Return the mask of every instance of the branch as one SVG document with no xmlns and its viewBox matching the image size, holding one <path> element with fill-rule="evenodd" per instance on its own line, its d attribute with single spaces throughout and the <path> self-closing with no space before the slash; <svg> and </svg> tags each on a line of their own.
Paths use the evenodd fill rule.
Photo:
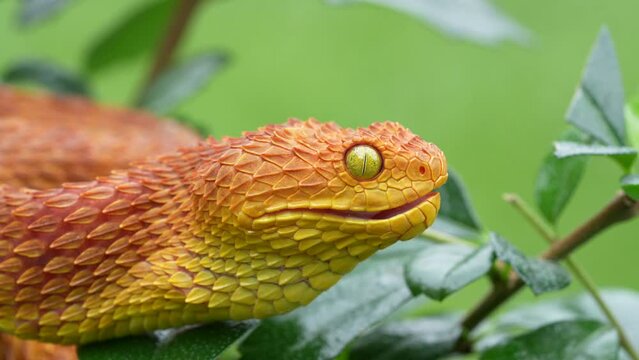
<svg viewBox="0 0 639 360">
<path fill-rule="evenodd" d="M 570 269 L 573 274 L 586 289 L 589 293 L 604 315 L 615 329 L 618 335 L 620 344 L 628 353 L 633 360 L 639 360 L 639 355 L 634 348 L 621 324 L 604 300 L 596 285 L 585 270 L 575 261 L 570 257 L 566 256 L 564 260 L 566 264 Z M 523 215 L 529 222 L 551 245 L 558 241 L 558 236 L 548 223 L 543 219 L 522 199 L 516 194 L 504 194 L 504 200 L 509 203 Z"/>
<path fill-rule="evenodd" d="M 581 245 L 585 243 L 601 231 L 611 226 L 636 216 L 639 211 L 639 205 L 634 201 L 623 194 L 619 194 L 605 207 L 570 234 L 563 239 L 554 243 L 547 251 L 542 254 L 541 258 L 548 260 L 561 260 Z M 507 283 L 503 286 L 495 286 L 489 294 L 473 309 L 468 313 L 462 321 L 463 334 L 467 335 L 488 316 L 522 288 L 524 284 L 514 271 L 511 271 Z M 469 349 L 467 339 L 462 337 L 458 342 L 458 349 Z"/>
<path fill-rule="evenodd" d="M 142 87 L 139 98 L 153 82 L 171 63 L 175 52 L 182 38 L 191 19 L 195 9 L 201 2 L 201 0 L 180 0 L 178 5 L 174 12 L 159 46 L 156 51 L 154 58 L 154 62 L 148 74 L 143 87 Z"/>
</svg>

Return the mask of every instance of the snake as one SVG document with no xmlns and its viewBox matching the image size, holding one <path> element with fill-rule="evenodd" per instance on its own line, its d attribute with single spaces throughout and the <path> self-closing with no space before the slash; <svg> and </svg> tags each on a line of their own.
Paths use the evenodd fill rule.
<svg viewBox="0 0 639 360">
<path fill-rule="evenodd" d="M 398 123 L 386 121 L 359 128 L 344 128 L 334 123 L 295 119 L 245 132 L 241 136 L 202 139 L 184 126 L 140 111 L 114 108 L 78 98 L 26 93 L 6 87 L 0 88 L 0 293 L 0 331 L 22 338 L 60 344 L 83 344 L 174 327 L 224 320 L 259 319 L 285 313 L 311 302 L 366 258 L 398 241 L 415 238 L 433 223 L 440 207 L 439 188 L 447 181 L 447 164 L 443 151 Z"/>
</svg>

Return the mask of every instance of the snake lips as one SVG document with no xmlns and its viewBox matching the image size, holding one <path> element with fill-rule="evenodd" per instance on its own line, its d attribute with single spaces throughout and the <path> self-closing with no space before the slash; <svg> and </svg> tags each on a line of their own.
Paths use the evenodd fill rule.
<svg viewBox="0 0 639 360">
<path fill-rule="evenodd" d="M 377 250 L 401 240 L 410 239 L 432 224 L 439 208 L 439 194 L 435 191 L 447 180 L 446 159 L 440 150 L 397 123 L 385 122 L 358 129 L 344 129 L 332 123 L 291 120 L 285 124 L 267 126 L 237 138 L 210 139 L 167 155 L 151 158 L 90 182 L 65 183 L 59 188 L 39 191 L 0 186 L 0 330 L 23 337 L 61 343 L 83 343 L 214 320 L 261 318 L 283 313 L 308 303 Z"/>
</svg>

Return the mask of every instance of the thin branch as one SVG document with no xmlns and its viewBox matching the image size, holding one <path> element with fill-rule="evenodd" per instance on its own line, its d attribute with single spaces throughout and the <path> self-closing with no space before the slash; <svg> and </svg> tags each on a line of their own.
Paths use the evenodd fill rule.
<svg viewBox="0 0 639 360">
<path fill-rule="evenodd" d="M 573 274 L 591 295 L 593 299 L 610 323 L 617 331 L 620 343 L 633 360 L 639 360 L 639 355 L 629 340 L 629 338 L 618 320 L 604 300 L 595 283 L 584 269 L 570 257 L 565 257 L 565 262 Z M 541 235 L 551 245 L 558 241 L 558 236 L 551 226 L 534 211 L 521 197 L 516 194 L 504 194 L 504 200 L 509 203 L 523 215 L 529 222 Z"/>
<path fill-rule="evenodd" d="M 547 260 L 561 260 L 581 245 L 585 243 L 601 231 L 611 226 L 636 216 L 639 209 L 637 203 L 623 194 L 619 194 L 605 207 L 570 234 L 558 242 L 553 243 L 549 249 L 540 256 Z M 514 271 L 511 271 L 507 285 L 502 287 L 496 287 L 469 312 L 462 321 L 463 334 L 468 334 L 486 318 L 522 288 L 524 284 Z M 468 340 L 461 337 L 458 343 L 458 349 L 468 348 Z"/>
<path fill-rule="evenodd" d="M 537 231 L 551 244 L 558 240 L 558 236 L 553 227 L 550 225 L 535 212 L 518 194 L 508 193 L 503 195 L 503 200 L 510 204 L 522 214 Z"/>
<path fill-rule="evenodd" d="M 179 0 L 179 3 L 172 16 L 169 22 L 165 33 L 156 51 L 153 63 L 138 97 L 139 98 L 160 74 L 171 64 L 176 50 L 185 32 L 197 6 L 203 1 L 201 0 Z"/>
</svg>

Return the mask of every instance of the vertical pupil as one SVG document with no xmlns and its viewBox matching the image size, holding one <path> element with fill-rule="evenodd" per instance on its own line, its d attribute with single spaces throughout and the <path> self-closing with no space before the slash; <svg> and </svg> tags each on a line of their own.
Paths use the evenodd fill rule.
<svg viewBox="0 0 639 360">
<path fill-rule="evenodd" d="M 383 160 L 379 152 L 374 147 L 367 145 L 355 145 L 346 154 L 344 159 L 347 170 L 354 178 L 361 180 L 368 180 L 373 178 L 382 171 Z"/>
<path fill-rule="evenodd" d="M 367 160 L 367 155 L 368 154 L 364 153 L 363 164 L 362 168 L 362 172 L 361 175 L 364 176 L 365 176 L 366 172 Z"/>
</svg>

